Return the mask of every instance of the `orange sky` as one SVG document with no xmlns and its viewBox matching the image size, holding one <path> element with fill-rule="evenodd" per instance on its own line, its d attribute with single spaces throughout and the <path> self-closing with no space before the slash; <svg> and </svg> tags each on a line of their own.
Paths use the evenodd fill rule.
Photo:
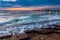
<svg viewBox="0 0 60 40">
<path fill-rule="evenodd" d="M 17 11 L 15 10 L 19 11 L 30 10 L 37 10 L 39 8 L 3 8 L 0 10 L 9 10 L 14 11 L 12 10 Z"/>
<path fill-rule="evenodd" d="M 31 10 L 38 10 L 39 9 L 40 10 L 46 8 L 58 8 L 58 6 L 43 6 L 41 7 L 26 7 L 16 8 L 18 7 L 14 8 L 0 8 L 0 10 L 5 10 L 16 11 L 20 11 Z"/>
</svg>

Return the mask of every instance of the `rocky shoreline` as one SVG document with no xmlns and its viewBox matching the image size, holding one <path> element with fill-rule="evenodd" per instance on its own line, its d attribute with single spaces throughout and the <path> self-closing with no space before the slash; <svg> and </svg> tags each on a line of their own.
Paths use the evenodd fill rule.
<svg viewBox="0 0 60 40">
<path fill-rule="evenodd" d="M 8 40 L 6 38 L 8 38 L 9 40 L 9 36 L 10 38 L 10 40 L 14 40 L 14 39 L 17 40 L 26 38 L 30 38 L 30 36 L 34 36 L 33 37 L 37 34 L 44 34 L 42 35 L 46 34 L 47 35 L 52 33 L 56 33 L 60 34 L 60 25 L 53 25 L 56 27 L 52 29 L 53 28 L 45 28 L 35 31 L 37 30 L 28 30 L 24 32 L 26 33 L 12 35 L 13 34 L 5 36 L 1 36 L 0 39 L 3 39 L 1 40 L 5 39 Z M 19 37 L 19 35 L 20 35 L 20 36 Z M 25 36 L 24 37 L 24 35 L 25 35 Z M 16 39 L 15 38 L 16 36 Z"/>
</svg>

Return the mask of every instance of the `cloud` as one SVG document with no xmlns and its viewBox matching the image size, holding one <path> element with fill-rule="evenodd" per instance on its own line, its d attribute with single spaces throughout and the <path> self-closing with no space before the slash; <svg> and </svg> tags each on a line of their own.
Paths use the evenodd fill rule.
<svg viewBox="0 0 60 40">
<path fill-rule="evenodd" d="M 22 7 L 22 5 L 14 5 L 10 6 L 15 8 L 16 7 L 20 8 L 18 7 Z"/>
<path fill-rule="evenodd" d="M 1 0 L 4 1 L 17 1 L 15 0 Z"/>
<path fill-rule="evenodd" d="M 60 0 L 55 1 L 57 0 L 0 0 L 0 7 L 4 7 L 2 6 L 6 7 L 13 6 L 17 4 L 18 5 L 27 6 L 25 7 L 30 6 L 38 6 L 51 5 L 60 5 Z M 8 4 L 8 5 L 7 6 L 7 4 Z"/>
</svg>

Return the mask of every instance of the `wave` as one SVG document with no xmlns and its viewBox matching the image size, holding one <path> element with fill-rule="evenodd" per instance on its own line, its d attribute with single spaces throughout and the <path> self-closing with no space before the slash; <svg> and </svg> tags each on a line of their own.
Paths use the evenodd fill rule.
<svg viewBox="0 0 60 40">
<path fill-rule="evenodd" d="M 60 16 L 54 16 L 56 15 L 52 16 L 54 15 L 51 16 L 47 15 L 43 16 L 39 15 L 32 15 L 28 16 L 21 16 L 9 18 L 10 17 L 6 18 L 2 18 L 1 17 L 2 21 L 0 21 L 0 27 L 2 25 L 3 26 L 7 25 L 8 27 L 8 25 L 21 24 L 27 24 L 25 23 L 29 24 L 28 23 L 41 22 L 53 20 L 60 19 Z M 9 20 L 6 20 L 7 19 Z"/>
<path fill-rule="evenodd" d="M 28 16 L 24 16 L 12 17 L 12 19 L 6 18 L 8 19 L 10 20 L 8 20 L 4 22 L 4 20 L 1 24 L 0 22 L 0 29 L 1 27 L 0 32 L 1 35 L 5 35 L 10 34 L 8 35 L 13 34 L 14 36 L 16 32 L 18 34 L 25 33 L 26 30 L 33 30 L 31 29 L 36 30 L 38 30 L 42 28 L 54 28 L 54 26 L 50 26 L 48 25 L 59 24 L 60 22 L 60 16 L 58 15 L 59 16 L 52 15 L 48 16 L 50 15 L 42 15 L 44 16 L 38 15 L 40 16 L 36 15 L 32 15 Z"/>
</svg>

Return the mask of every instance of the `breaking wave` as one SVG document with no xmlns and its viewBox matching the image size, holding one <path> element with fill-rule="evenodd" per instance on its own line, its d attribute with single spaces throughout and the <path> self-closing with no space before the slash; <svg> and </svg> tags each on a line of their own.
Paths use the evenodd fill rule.
<svg viewBox="0 0 60 40">
<path fill-rule="evenodd" d="M 54 26 L 49 27 L 51 26 L 48 25 L 59 24 L 60 24 L 60 15 L 58 14 L 60 14 L 59 12 L 56 16 L 54 12 L 54 14 L 51 13 L 51 15 L 46 14 L 45 16 L 45 14 L 41 15 L 42 14 L 38 15 L 35 15 L 23 16 L 12 17 L 0 18 L 1 19 L 3 20 L 1 21 L 0 22 L 0 36 L 3 35 L 8 35 L 13 34 L 14 36 L 15 33 L 20 34 L 25 32 L 23 31 L 29 30 L 33 30 L 31 29 L 36 30 L 38 30 L 42 28 L 54 28 Z M 12 30 L 13 30 L 13 31 L 12 32 Z"/>
</svg>

